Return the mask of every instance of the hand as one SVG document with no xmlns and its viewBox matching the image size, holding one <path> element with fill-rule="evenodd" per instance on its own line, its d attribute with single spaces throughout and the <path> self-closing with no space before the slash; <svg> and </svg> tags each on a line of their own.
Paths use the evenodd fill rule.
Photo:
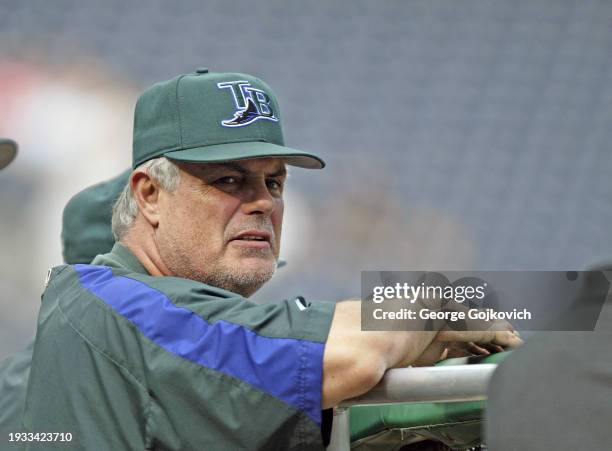
<svg viewBox="0 0 612 451">
<path fill-rule="evenodd" d="M 498 352 L 507 348 L 512 348 L 520 346 L 523 342 L 520 338 L 519 334 L 514 329 L 511 324 L 506 321 L 497 321 L 492 324 L 490 329 L 485 331 L 457 331 L 446 328 L 440 331 L 433 342 L 461 342 L 466 343 L 466 347 L 481 354 L 488 353 L 492 351 Z"/>
<path fill-rule="evenodd" d="M 473 342 L 453 342 L 433 341 L 412 365 L 415 366 L 429 366 L 434 364 L 439 361 L 449 358 L 453 358 L 468 357 L 482 355 L 489 355 L 493 353 L 506 351 L 503 347 L 492 343 L 482 343 L 479 345 Z"/>
<path fill-rule="evenodd" d="M 452 342 L 447 344 L 447 354 L 446 358 L 453 358 L 477 356 L 488 355 L 505 351 L 503 347 L 495 344 L 489 343 L 477 345 L 475 342 Z"/>
<path fill-rule="evenodd" d="M 412 366 L 430 366 L 441 360 L 447 359 L 448 355 L 448 343 L 432 341 L 429 345 L 423 352 L 412 364 Z"/>
</svg>

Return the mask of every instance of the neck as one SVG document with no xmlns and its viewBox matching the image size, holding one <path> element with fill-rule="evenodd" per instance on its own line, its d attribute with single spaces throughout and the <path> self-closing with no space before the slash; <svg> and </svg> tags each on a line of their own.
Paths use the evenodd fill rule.
<svg viewBox="0 0 612 451">
<path fill-rule="evenodd" d="M 153 230 L 148 224 L 143 224 L 138 216 L 129 231 L 121 238 L 120 242 L 133 253 L 149 274 L 153 276 L 169 276 L 173 275 L 162 260 L 157 247 Z"/>
</svg>

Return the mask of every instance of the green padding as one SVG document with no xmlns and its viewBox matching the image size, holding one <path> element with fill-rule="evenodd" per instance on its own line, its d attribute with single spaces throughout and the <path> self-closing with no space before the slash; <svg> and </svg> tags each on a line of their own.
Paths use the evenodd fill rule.
<svg viewBox="0 0 612 451">
<path fill-rule="evenodd" d="M 350 409 L 350 419 L 351 441 L 355 441 L 387 429 L 411 428 L 461 422 L 481 418 L 485 404 L 484 400 L 474 402 L 401 404 L 378 406 L 355 406 Z"/>
<path fill-rule="evenodd" d="M 410 403 L 367 406 L 356 406 L 350 408 L 350 420 L 351 442 L 358 440 L 385 430 L 394 429 L 419 428 L 423 426 L 446 425 L 481 419 L 486 404 L 483 400 L 473 402 L 441 403 Z M 504 352 L 484 357 L 477 357 L 449 359 L 439 363 L 438 365 L 454 365 L 488 363 L 498 363 L 510 353 Z"/>
</svg>

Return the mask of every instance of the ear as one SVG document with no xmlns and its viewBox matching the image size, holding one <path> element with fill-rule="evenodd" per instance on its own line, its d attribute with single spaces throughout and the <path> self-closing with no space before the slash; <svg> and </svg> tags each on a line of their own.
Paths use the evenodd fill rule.
<svg viewBox="0 0 612 451">
<path fill-rule="evenodd" d="M 131 188 L 140 213 L 151 226 L 155 228 L 159 225 L 159 200 L 160 188 L 156 181 L 149 176 L 146 172 L 138 170 L 132 173 L 130 180 Z"/>
</svg>

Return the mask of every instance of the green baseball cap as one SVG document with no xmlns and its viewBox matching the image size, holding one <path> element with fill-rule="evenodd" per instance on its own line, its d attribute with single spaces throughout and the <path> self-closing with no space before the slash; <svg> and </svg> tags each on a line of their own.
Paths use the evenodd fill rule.
<svg viewBox="0 0 612 451">
<path fill-rule="evenodd" d="M 0 138 L 0 169 L 5 167 L 15 158 L 17 151 L 18 147 L 16 142 L 10 139 Z"/>
<path fill-rule="evenodd" d="M 157 83 L 143 93 L 136 104 L 134 119 L 133 152 L 133 168 L 151 159 L 163 156 L 173 160 L 189 162 L 219 162 L 266 157 L 281 157 L 288 164 L 305 168 L 318 169 L 323 168 L 325 164 L 321 158 L 314 154 L 286 147 L 284 143 L 279 106 L 274 94 L 268 85 L 259 79 L 250 75 L 238 73 L 214 73 L 204 69 L 198 69 L 194 73 L 181 75 L 171 80 Z"/>
<path fill-rule="evenodd" d="M 71 198 L 63 210 L 61 238 L 64 260 L 67 264 L 90 263 L 96 255 L 110 252 L 115 242 L 111 229 L 112 210 L 115 202 L 126 185 L 132 170 L 126 170 L 118 176 L 110 180 L 88 187 Z"/>
</svg>

